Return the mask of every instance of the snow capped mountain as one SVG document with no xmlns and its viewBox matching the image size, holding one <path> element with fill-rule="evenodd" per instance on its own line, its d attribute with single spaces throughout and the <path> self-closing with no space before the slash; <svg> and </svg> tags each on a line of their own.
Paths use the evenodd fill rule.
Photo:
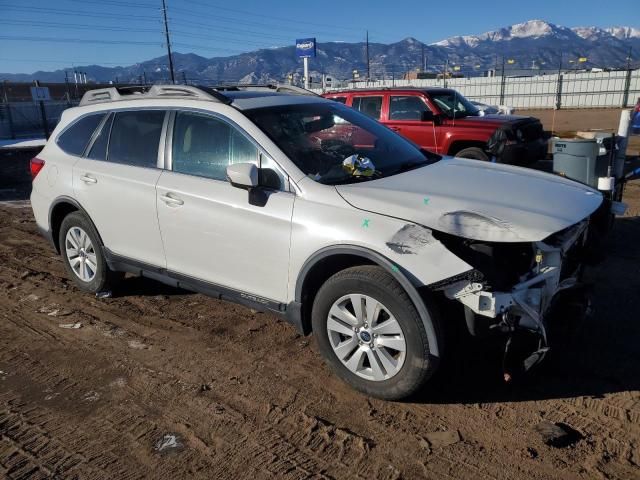
<svg viewBox="0 0 640 480">
<path fill-rule="evenodd" d="M 619 39 L 626 39 L 635 38 L 640 39 L 640 29 L 634 28 L 632 27 L 620 26 L 618 27 L 613 27 L 605 29 L 607 33 Z"/>
<path fill-rule="evenodd" d="M 496 42 L 517 39 L 539 39 L 545 37 L 550 37 L 554 39 L 569 41 L 577 36 L 585 40 L 592 41 L 610 38 L 623 39 L 631 39 L 640 38 L 640 29 L 626 26 L 603 28 L 593 26 L 569 28 L 551 23 L 543 20 L 536 19 L 477 35 L 455 36 L 430 44 L 434 46 L 453 47 L 467 46 L 473 48 L 487 41 Z"/>
<path fill-rule="evenodd" d="M 472 47 L 476 47 L 481 43 L 487 41 L 497 42 L 498 41 L 507 41 L 513 39 L 523 39 L 527 38 L 534 39 L 549 36 L 565 39 L 569 38 L 572 34 L 570 29 L 537 19 L 517 24 L 494 31 L 486 32 L 480 35 L 456 36 L 431 44 L 435 46 L 453 47 L 465 45 Z"/>
</svg>

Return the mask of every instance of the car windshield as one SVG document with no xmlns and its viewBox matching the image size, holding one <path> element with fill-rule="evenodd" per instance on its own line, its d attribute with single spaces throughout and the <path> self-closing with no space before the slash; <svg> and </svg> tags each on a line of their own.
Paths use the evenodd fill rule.
<svg viewBox="0 0 640 480">
<path fill-rule="evenodd" d="M 331 185 L 361 182 L 384 177 L 430 164 L 440 159 L 437 155 L 421 150 L 416 146 L 370 118 L 350 108 L 336 102 L 317 103 L 258 108 L 246 111 L 246 115 L 279 146 L 304 174 L 318 182 Z"/>
<path fill-rule="evenodd" d="M 480 116 L 480 110 L 462 95 L 454 90 L 449 91 L 435 92 L 433 91 L 429 93 L 433 101 L 448 118 L 461 118 L 469 116 Z"/>
</svg>

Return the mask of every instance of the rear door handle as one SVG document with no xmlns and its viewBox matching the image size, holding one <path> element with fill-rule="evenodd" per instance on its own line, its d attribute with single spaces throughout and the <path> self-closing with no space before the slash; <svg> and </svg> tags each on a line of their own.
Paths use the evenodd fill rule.
<svg viewBox="0 0 640 480">
<path fill-rule="evenodd" d="M 97 179 L 87 174 L 84 175 L 80 176 L 80 180 L 88 184 L 95 184 L 97 183 Z"/>
<path fill-rule="evenodd" d="M 173 197 L 170 193 L 165 194 L 167 195 L 161 195 L 160 198 L 163 201 L 168 205 L 173 206 L 180 206 L 184 204 L 184 201 L 178 198 Z"/>
</svg>

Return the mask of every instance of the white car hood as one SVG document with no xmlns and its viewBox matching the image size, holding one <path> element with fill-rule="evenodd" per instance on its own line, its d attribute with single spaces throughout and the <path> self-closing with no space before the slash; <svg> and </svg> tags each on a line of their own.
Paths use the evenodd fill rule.
<svg viewBox="0 0 640 480">
<path fill-rule="evenodd" d="M 446 158 L 431 165 L 388 177 L 356 184 L 340 185 L 335 188 L 345 200 L 356 208 L 405 220 L 439 231 L 475 240 L 505 242 L 539 241 L 584 219 L 598 208 L 602 201 L 602 196 L 597 190 L 559 176 L 524 168 L 456 158 Z"/>
</svg>

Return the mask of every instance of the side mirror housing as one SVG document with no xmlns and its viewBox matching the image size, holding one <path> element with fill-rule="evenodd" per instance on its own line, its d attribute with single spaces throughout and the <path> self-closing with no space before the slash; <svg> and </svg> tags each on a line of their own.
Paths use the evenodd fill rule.
<svg viewBox="0 0 640 480">
<path fill-rule="evenodd" d="M 250 189 L 259 185 L 259 171 L 256 165 L 252 163 L 238 163 L 227 166 L 226 171 L 228 181 L 235 187 L 245 189 Z"/>
<path fill-rule="evenodd" d="M 432 111 L 423 111 L 421 115 L 421 121 L 434 121 L 435 117 Z"/>
</svg>

